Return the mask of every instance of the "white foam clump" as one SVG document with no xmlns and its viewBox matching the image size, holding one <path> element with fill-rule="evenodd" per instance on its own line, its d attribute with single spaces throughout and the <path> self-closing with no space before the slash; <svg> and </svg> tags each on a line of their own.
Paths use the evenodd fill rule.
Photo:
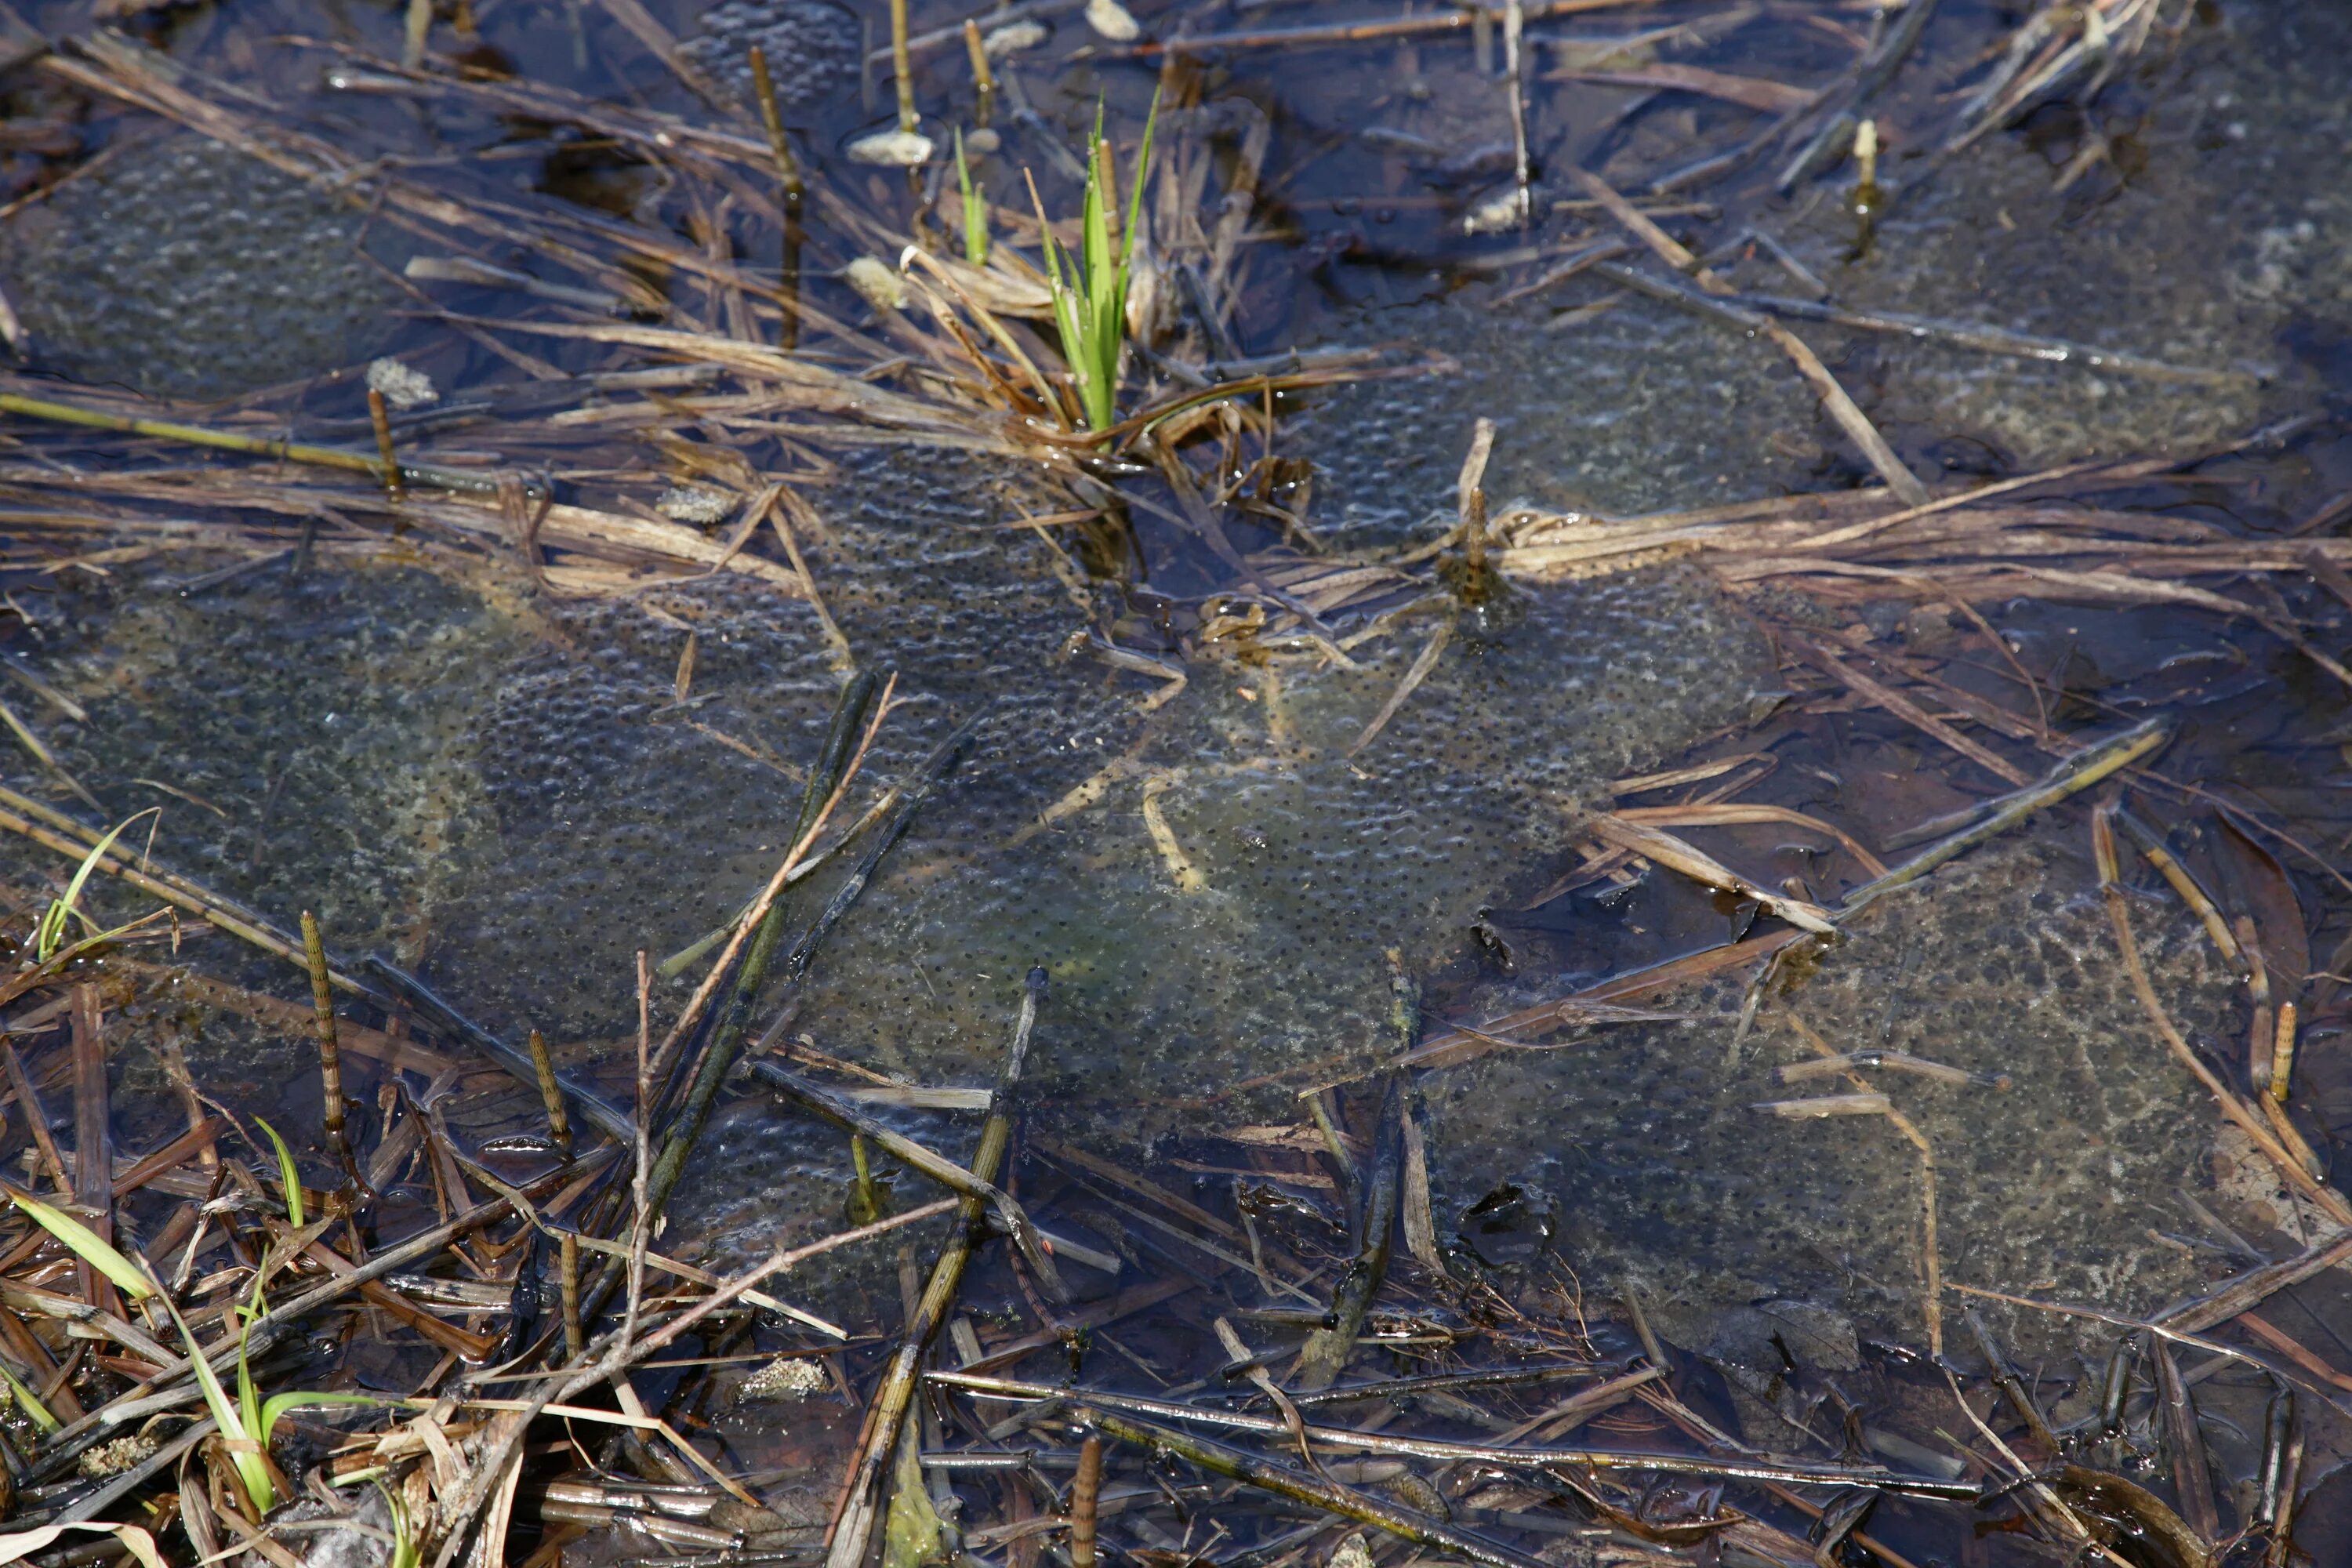
<svg viewBox="0 0 2352 1568">
<path fill-rule="evenodd" d="M 983 50 L 988 58 L 994 60 L 1037 47 L 1047 39 L 1049 33 L 1045 25 L 1033 21 L 1020 21 L 1000 26 L 989 32 L 983 39 Z"/>
<path fill-rule="evenodd" d="M 904 310 L 908 302 L 908 295 L 904 280 L 898 272 L 877 258 L 862 256 L 850 260 L 845 271 L 845 281 L 875 310 Z"/>
<path fill-rule="evenodd" d="M 392 407 L 404 411 L 430 405 L 438 399 L 438 392 L 429 376 L 394 358 L 382 357 L 370 362 L 364 374 L 364 384 L 368 388 L 380 394 Z"/>
<path fill-rule="evenodd" d="M 932 139 L 920 133 L 894 128 L 858 138 L 848 145 L 847 153 L 852 161 L 871 165 L 916 168 L 929 161 L 936 150 Z"/>
<path fill-rule="evenodd" d="M 1104 39 L 1116 43 L 1132 42 L 1140 36 L 1140 26 L 1135 17 L 1117 0 L 1088 0 L 1083 14 L 1090 27 Z"/>
<path fill-rule="evenodd" d="M 721 489 L 698 485 L 685 485 L 669 488 L 655 502 L 656 510 L 673 521 L 699 525 L 710 525 L 725 521 L 734 510 L 736 499 Z"/>
</svg>

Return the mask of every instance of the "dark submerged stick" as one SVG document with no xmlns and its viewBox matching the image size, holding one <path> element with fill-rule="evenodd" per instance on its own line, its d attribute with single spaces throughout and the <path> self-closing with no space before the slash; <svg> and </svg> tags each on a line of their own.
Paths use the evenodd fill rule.
<svg viewBox="0 0 2352 1568">
<path fill-rule="evenodd" d="M 1402 1073 L 1392 1068 L 1386 1076 L 1374 1148 L 1364 1183 L 1364 1216 L 1358 1253 L 1334 1294 L 1335 1326 L 1314 1331 L 1302 1352 L 1295 1382 L 1301 1391 L 1313 1393 L 1330 1387 L 1348 1359 L 1370 1306 L 1384 1279 L 1390 1260 L 1400 1199 L 1402 1159 Z M 1402 1048 L 1409 1049 L 1420 1034 L 1419 990 L 1414 982 L 1401 974 L 1394 977 L 1391 1024 Z"/>
<path fill-rule="evenodd" d="M 751 1074 L 793 1100 L 853 1134 L 875 1143 L 915 1171 L 967 1197 L 977 1199 L 990 1205 L 1050 1294 L 1065 1303 L 1071 1300 L 1055 1267 L 1020 1205 L 1001 1189 L 795 1075 L 774 1061 L 762 1059 L 751 1064 Z"/>
<path fill-rule="evenodd" d="M 1423 1547 L 1433 1548 L 1491 1568 L 1538 1568 L 1537 1561 L 1507 1547 L 1455 1529 L 1447 1523 L 1341 1485 L 1319 1479 L 1217 1443 L 1097 1409 L 1079 1412 L 1109 1436 L 1185 1460 L 1199 1467 L 1296 1501 L 1376 1527 Z"/>
<path fill-rule="evenodd" d="M 1974 1500 L 1981 1494 L 1976 1483 L 1867 1468 L 1811 1462 L 1698 1456 L 1597 1447 L 1495 1445 L 1413 1437 L 1308 1425 L 1305 1434 L 1316 1446 L 1343 1451 L 1388 1454 L 1447 1463 L 1468 1462 L 1529 1468 L 1570 1465 L 1613 1472 L 1651 1472 L 1805 1486 L 1869 1486 L 1915 1496 Z M 935 1369 L 924 1374 L 931 1384 L 994 1398 L 1036 1402 L 1082 1399 L 1092 1406 L 1130 1412 L 1157 1420 L 1192 1423 L 1289 1439 L 1289 1427 L 1281 1419 L 1140 1396 L 1049 1385 L 975 1373 Z"/>
<path fill-rule="evenodd" d="M 859 1568 L 883 1503 L 879 1484 L 882 1470 L 894 1449 L 918 1381 L 920 1358 L 953 1305 L 986 1208 L 979 1198 L 963 1198 L 957 1228 L 940 1252 L 900 1345 L 868 1412 L 848 1485 L 829 1541 L 826 1568 Z M 1011 1138 L 1011 1093 L 1023 1070 L 1038 1005 L 1046 989 L 1046 973 L 1041 966 L 1029 971 L 1013 1034 L 971 1169 L 976 1178 L 992 1181 L 1006 1156 Z"/>
</svg>

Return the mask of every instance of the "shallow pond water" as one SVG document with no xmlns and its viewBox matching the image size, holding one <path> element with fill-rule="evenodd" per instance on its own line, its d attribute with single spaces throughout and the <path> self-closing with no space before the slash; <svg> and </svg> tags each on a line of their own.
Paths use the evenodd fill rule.
<svg viewBox="0 0 2352 1568">
<path fill-rule="evenodd" d="M 2119 959 L 2075 800 L 1890 897 L 1834 946 L 1760 983 L 1753 964 L 1641 998 L 1652 1014 L 1574 1030 L 1490 1022 L 1773 926 L 1662 867 L 1591 864 L 1596 812 L 1690 804 L 1733 776 L 1778 817 L 1676 827 L 1768 889 L 1833 905 L 1906 830 L 2035 773 L 2076 742 L 2162 714 L 2178 727 L 2134 786 L 2228 915 L 2248 915 L 2270 1002 L 2298 1001 L 2304 1034 L 2294 1105 L 2323 1163 L 2351 1122 L 2344 602 L 2266 554 L 2232 620 L 2187 598 L 2128 606 L 1981 596 L 1965 613 L 1887 573 L 1886 596 L 1759 586 L 1699 559 L 1488 591 L 1457 557 L 1432 577 L 1481 419 L 1496 431 L 1485 489 L 1504 503 L 1622 518 L 1786 496 L 1838 497 L 1872 467 L 1787 356 L 1600 272 L 1534 287 L 1547 267 L 1612 233 L 1570 174 L 1588 169 L 1659 212 L 1731 285 L 2139 355 L 2138 368 L 1986 353 L 1934 335 L 1802 326 L 1899 460 L 1932 486 L 2148 453 L 2187 461 L 2079 503 L 2137 509 L 2291 553 L 2340 533 L 2352 451 L 2341 430 L 2352 201 L 2339 178 L 2351 22 L 2332 8 L 2199 5 L 2086 106 L 2069 97 L 1949 155 L 1936 151 L 1950 104 L 2017 19 L 1958 2 L 1937 10 L 1879 106 L 1885 208 L 1865 233 L 1846 171 L 1774 195 L 1776 151 L 1745 175 L 1646 195 L 1753 113 L 1727 100 L 1832 78 L 1892 24 L 1865 6 L 1641 7 L 1537 22 L 1527 44 L 1535 218 L 1465 235 L 1463 220 L 1510 187 L 1511 101 L 1470 37 L 1235 47 L 1164 73 L 1048 5 L 1043 38 L 997 57 L 996 145 L 974 167 L 1011 226 L 1034 167 L 1056 207 L 1076 187 L 1057 163 L 1105 101 L 1131 134 L 1156 81 L 1174 86 L 1156 193 L 1163 351 L 1243 361 L 1292 351 L 1381 350 L 1383 372 L 1351 384 L 1266 393 L 1301 531 L 1265 507 L 1231 519 L 1229 558 L 1178 485 L 1100 466 L 1076 495 L 1127 487 L 1127 531 L 1072 527 L 1068 466 L 998 447 L 980 425 L 841 437 L 801 405 L 748 409 L 687 378 L 633 396 L 585 378 L 666 370 L 655 310 L 763 344 L 774 331 L 772 199 L 674 170 L 541 104 L 467 96 L 398 72 L 401 18 L 267 1 L 156 11 L 134 25 L 186 80 L 249 117 L 240 152 L 180 126 L 170 69 L 134 95 L 21 66 L 13 110 L 86 124 L 53 192 L 0 217 L 0 279 L 26 333 L 12 389 L 165 395 L 260 440 L 370 441 L 370 357 L 394 352 L 436 391 L 396 415 L 404 451 L 457 473 L 529 475 L 581 507 L 622 519 L 689 516 L 713 485 L 706 565 L 751 547 L 770 576 L 543 560 L 512 483 L 496 549 L 466 544 L 424 507 L 222 488 L 219 467 L 142 454 L 142 504 L 238 516 L 235 538 L 197 531 L 75 565 L 12 562 L 15 667 L 55 689 L 23 696 L 57 765 L 10 781 L 72 814 L 162 809 L 151 852 L 175 869 L 289 927 L 316 912 L 340 954 L 383 953 L 509 1039 L 542 1030 L 558 1059 L 625 1101 L 637 1024 L 635 954 L 658 961 L 730 921 L 773 870 L 849 665 L 896 673 L 902 701 L 839 809 L 846 821 L 959 725 L 979 721 L 959 771 L 883 863 L 770 1042 L 890 1094 L 992 1082 L 1023 975 L 1050 978 L 1022 1096 L 1031 1131 L 1142 1170 L 1337 1271 L 1394 1053 L 1391 973 L 1412 975 L 1424 1035 L 1473 1041 L 1412 1077 L 1432 1231 L 1413 1237 L 1415 1279 L 1456 1303 L 1650 1331 L 1699 1358 L 1716 1409 L 1769 1449 L 1850 1402 L 1853 1441 L 1914 1461 L 1956 1442 L 1933 1349 L 1974 1373 L 1970 1304 L 2083 1415 L 2116 1323 L 2020 1307 L 2004 1296 L 2138 1318 L 2328 1236 L 2161 1045 Z M 859 295 L 845 265 L 918 206 L 950 229 L 953 174 L 853 163 L 846 149 L 887 119 L 881 9 L 727 2 L 544 8 L 482 5 L 435 22 L 449 82 L 542 82 L 755 135 L 743 48 L 760 43 L 812 173 L 865 207 L 813 205 L 800 279 L 811 304 L 851 325 L 811 363 L 849 364 L 864 386 L 934 393 L 919 316 Z M 838 1227 L 852 1163 L 845 1139 L 744 1085 L 719 1111 L 664 1244 L 717 1270 Z M 306 1045 L 227 1002 L 123 965 L 118 1136 L 143 1147 L 177 1115 L 162 1062 L 306 1127 L 317 1121 Z M 2126 893 L 2157 996 L 2204 1059 L 2242 1073 L 2249 992 L 2204 928 L 2143 866 Z M 1139 1232 L 1107 1187 L 1024 1165 L 1051 1218 L 1100 1262 L 1070 1268 L 1082 1303 L 1200 1261 Z M 720 1436 L 814 1518 L 840 1411 L 720 1415 Z M 31 528 L 103 495 L 101 438 L 25 437 L 1 486 Z M 1260 635 L 1276 569 L 1357 564 L 1385 584 L 1313 635 Z M 830 1262 L 795 1282 L 810 1305 L 872 1336 L 899 1320 L 890 1258 Z M 447 1063 L 448 1123 L 464 1139 L 537 1126 L 535 1096 L 478 1065 Z M 1147 1321 L 1115 1366 L 1175 1384 L 1226 1355 L 1199 1313 Z M 1139 7 L 1149 40 L 1328 20 L 1315 9 L 1233 5 Z M 1825 684 L 1804 639 L 1917 677 L 1919 723 Z M 2208 1368 L 2227 1479 L 2259 1460 L 2260 1387 Z M 179 954 L 200 972 L 298 998 L 300 980 L 214 932 Z M 441 255 L 427 200 L 357 204 L 336 193 L 398 169 L 432 198 L 484 215 Z M 962 45 L 926 49 L 925 114 L 978 130 Z M 2339 1275 L 2282 1300 L 2322 1361 L 2352 1331 Z M 992 1264 L 971 1293 L 992 1345 L 1036 1315 L 1029 1280 Z M 1790 1120 L 1759 1106 L 1841 1089 L 1885 1094 L 1895 1114 Z M 967 1154 L 972 1119 L 901 1106 L 890 1123 Z M 48 853 L 11 839 L 0 872 L 29 900 L 58 877 Z M 796 535 L 742 511 L 772 475 L 795 499 Z M 1930 1520 L 1892 1527 L 1908 1549 L 1977 1561 Z M 411 1385 L 427 1364 L 387 1352 L 355 1374 Z M 1933 736 L 1956 724 L 1999 743 L 1994 768 Z M 1789 1071 L 1825 1053 L 1879 1053 L 1830 1079 Z M 306 183 L 254 156 L 342 160 Z M 63 36 L 89 28 L 68 5 L 26 18 Z M 700 963 L 654 992 L 666 1024 Z M 647 49 L 648 27 L 677 39 L 678 69 Z"/>
</svg>

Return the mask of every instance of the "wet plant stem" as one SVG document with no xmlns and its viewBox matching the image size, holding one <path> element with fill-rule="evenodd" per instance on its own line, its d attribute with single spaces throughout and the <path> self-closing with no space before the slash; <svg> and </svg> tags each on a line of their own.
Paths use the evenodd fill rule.
<svg viewBox="0 0 2352 1568">
<path fill-rule="evenodd" d="M 911 63 L 910 27 L 908 0 L 890 0 L 891 46 L 898 106 L 898 130 L 911 135 L 919 130 L 919 119 L 916 109 Z"/>
<path fill-rule="evenodd" d="M 1089 1408 L 1079 1413 L 1108 1436 L 1158 1454 L 1171 1456 L 1284 1498 L 1386 1531 L 1417 1545 L 1493 1568 L 1536 1568 L 1534 1559 L 1437 1520 L 1331 1481 L 1318 1479 L 1220 1444 L 1099 1409 Z"/>
<path fill-rule="evenodd" d="M 563 1096 L 545 1038 L 541 1029 L 533 1028 L 529 1032 L 528 1047 L 547 1115 L 551 1137 L 568 1156 L 572 1145 L 572 1134 Z"/>
<path fill-rule="evenodd" d="M 895 1447 L 918 1382 L 922 1354 L 952 1308 L 986 1211 L 982 1199 L 965 1196 L 955 1230 L 939 1256 L 901 1342 L 869 1407 L 848 1481 L 828 1540 L 826 1568 L 856 1568 L 864 1562 L 882 1505 L 881 1473 Z M 1021 1006 L 990 1110 L 971 1162 L 971 1174 L 981 1182 L 992 1182 L 1005 1159 L 1012 1136 L 1012 1091 L 1022 1075 L 1039 1003 L 1046 988 L 1045 971 L 1034 967 L 1026 977 Z"/>
<path fill-rule="evenodd" d="M 394 448 L 386 400 L 381 390 L 372 387 L 367 392 L 369 413 L 381 462 L 381 473 L 388 496 L 395 501 L 404 500 L 404 489 Z"/>
<path fill-rule="evenodd" d="M 973 121 L 976 127 L 987 128 L 991 121 L 996 84 L 981 30 L 976 19 L 967 17 L 961 26 L 972 72 L 976 94 Z"/>
<path fill-rule="evenodd" d="M 331 980 L 320 930 L 312 910 L 304 910 L 299 921 L 307 967 L 311 984 L 316 1034 L 320 1051 L 322 1094 L 322 1121 L 325 1131 L 345 1170 L 355 1173 L 357 1168 L 346 1136 L 345 1106 L 337 1026 Z"/>
<path fill-rule="evenodd" d="M 786 906 L 781 898 L 770 901 L 736 970 L 732 993 L 648 1173 L 640 1214 L 661 1214 L 734 1062 L 788 920 Z M 853 677 L 838 699 L 829 731 L 804 790 L 791 843 L 790 857 L 803 855 L 819 819 L 843 781 L 880 684 L 870 671 Z M 620 1279 L 622 1262 L 608 1258 L 585 1307 L 590 1315 L 599 1311 Z M 652 1068 L 656 1079 L 666 1077 L 672 1063 L 656 1062 Z M 810 948 L 814 931 L 795 948 L 795 955 Z M 862 888 L 862 879 L 853 876 L 851 886 Z M 896 835 L 884 835 L 879 841 L 886 846 Z"/>
<path fill-rule="evenodd" d="M 111 414 L 50 400 L 0 391 L 0 412 L 58 423 L 153 437 L 282 461 L 337 468 L 384 480 L 387 468 L 383 458 L 338 448 L 247 436 L 173 422 Z M 432 488 L 495 496 L 501 481 L 497 474 L 409 464 L 397 469 L 401 480 Z M 526 483 L 530 493 L 542 493 Z"/>
<path fill-rule="evenodd" d="M 1021 1207 L 997 1185 L 895 1131 L 772 1060 L 761 1059 L 751 1064 L 751 1074 L 820 1116 L 852 1133 L 854 1154 L 861 1142 L 871 1142 L 916 1172 L 992 1209 L 1050 1297 L 1061 1303 L 1071 1300 L 1055 1265 Z"/>
<path fill-rule="evenodd" d="M 1334 1294 L 1335 1324 L 1311 1333 L 1301 1353 L 1295 1386 L 1307 1393 L 1329 1388 L 1344 1365 L 1388 1268 L 1401 1197 L 1402 1154 L 1402 1072 L 1393 1069 L 1386 1074 L 1372 1155 L 1362 1184 L 1363 1223 L 1359 1235 L 1359 1250 Z M 1401 974 L 1394 979 L 1391 1026 L 1401 1049 L 1409 1049 L 1420 1034 L 1419 987 Z"/>
</svg>

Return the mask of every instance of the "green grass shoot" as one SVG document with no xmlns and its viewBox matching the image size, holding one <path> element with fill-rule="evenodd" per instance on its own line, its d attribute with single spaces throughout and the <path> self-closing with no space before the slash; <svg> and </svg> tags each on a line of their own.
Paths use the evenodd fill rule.
<svg viewBox="0 0 2352 1568">
<path fill-rule="evenodd" d="M 287 1144 L 271 1123 L 257 1115 L 255 1120 L 268 1135 L 274 1147 L 284 1193 L 289 1220 L 299 1230 L 306 1223 L 299 1173 Z"/>
<path fill-rule="evenodd" d="M 230 1459 L 257 1520 L 267 1514 L 277 1500 L 266 1450 L 249 1431 L 237 1403 L 232 1402 L 192 1331 L 167 1295 L 161 1298 L 187 1347 L 188 1360 L 205 1401 L 226 1444 Z M 250 1380 L 244 1361 L 244 1340 L 240 1335 L 240 1385 L 249 1385 Z"/>
<path fill-rule="evenodd" d="M 278 1500 L 268 1445 L 277 1421 L 288 1409 L 349 1405 L 373 1405 L 386 1402 L 375 1396 L 333 1392 L 289 1392 L 262 1400 L 251 1373 L 248 1355 L 249 1322 L 239 1326 L 236 1398 L 233 1403 L 184 1319 L 167 1296 L 159 1296 L 188 1347 L 188 1361 L 257 1520 L 266 1516 Z"/>
<path fill-rule="evenodd" d="M 58 1417 L 46 1407 L 33 1390 L 22 1381 L 16 1372 L 4 1363 L 0 1363 L 0 1379 L 4 1377 L 11 1395 L 26 1416 L 44 1432 L 58 1431 L 61 1425 Z"/>
<path fill-rule="evenodd" d="M 1159 100 L 1156 92 L 1139 151 L 1124 229 L 1115 237 L 1109 226 L 1118 197 L 1111 147 L 1102 132 L 1100 110 L 1088 149 L 1087 174 L 1081 211 L 1079 254 L 1066 258 L 1046 221 L 1032 180 L 1031 192 L 1041 228 L 1056 330 L 1089 427 L 1101 432 L 1117 422 L 1117 393 L 1126 331 L 1126 310 L 1135 236 L 1149 172 Z"/>
<path fill-rule="evenodd" d="M 142 1300 L 156 1293 L 144 1273 L 127 1258 L 77 1218 L 12 1187 L 5 1187 L 8 1196 L 26 1215 L 58 1239 L 84 1262 L 107 1278 L 133 1300 Z"/>
<path fill-rule="evenodd" d="M 63 897 L 53 901 L 44 912 L 36 929 L 36 958 L 38 963 L 48 963 L 63 942 L 69 920 L 79 915 L 92 931 L 97 929 L 86 915 L 79 915 L 77 905 L 88 880 L 116 839 L 140 816 L 147 815 L 142 811 L 108 832 L 81 861 Z"/>
<path fill-rule="evenodd" d="M 975 268 L 985 266 L 990 249 L 987 208 L 983 189 L 972 180 L 966 156 L 961 127 L 953 134 L 956 166 L 962 203 L 964 255 L 967 261 Z"/>
<path fill-rule="evenodd" d="M 386 1505 L 393 1529 L 394 1545 L 387 1568 L 417 1568 L 421 1561 L 421 1548 L 416 1539 L 404 1498 L 396 1489 L 386 1487 L 379 1480 L 375 1484 Z"/>
</svg>

